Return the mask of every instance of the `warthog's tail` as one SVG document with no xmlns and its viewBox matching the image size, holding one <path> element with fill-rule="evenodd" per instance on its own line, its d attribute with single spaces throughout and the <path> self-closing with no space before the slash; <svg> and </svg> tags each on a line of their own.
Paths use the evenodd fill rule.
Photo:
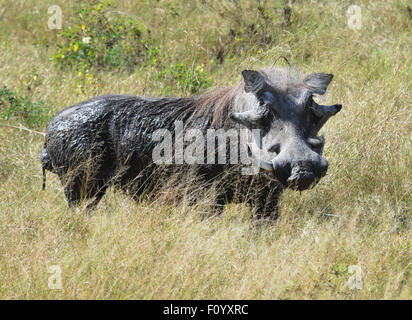
<svg viewBox="0 0 412 320">
<path fill-rule="evenodd" d="M 43 179 L 42 190 L 45 190 L 46 184 L 46 169 L 50 171 L 52 171 L 52 165 L 50 157 L 45 147 L 42 151 L 41 155 L 41 159 L 42 167 Z"/>
<path fill-rule="evenodd" d="M 42 189 L 43 190 L 45 190 L 46 184 L 46 171 L 45 167 L 42 167 L 43 178 Z"/>
</svg>

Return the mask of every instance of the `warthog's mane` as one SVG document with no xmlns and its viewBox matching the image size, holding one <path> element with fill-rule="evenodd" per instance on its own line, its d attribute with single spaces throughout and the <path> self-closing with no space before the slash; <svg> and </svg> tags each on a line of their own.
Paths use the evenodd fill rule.
<svg viewBox="0 0 412 320">
<path fill-rule="evenodd" d="M 235 102 L 237 98 L 243 89 L 241 84 L 235 86 L 229 87 L 222 87 L 205 93 L 194 98 L 194 104 L 196 109 L 194 113 L 195 117 L 206 118 L 210 118 L 210 126 L 219 128 L 227 126 L 227 122 L 229 112 L 236 109 Z"/>
<path fill-rule="evenodd" d="M 196 96 L 182 97 L 164 97 L 160 98 L 144 97 L 129 97 L 130 101 L 124 101 L 124 105 L 131 104 L 139 109 L 139 116 L 144 119 L 157 119 L 157 123 L 151 123 L 156 127 L 170 129 L 173 127 L 175 121 L 182 121 L 186 127 L 203 129 L 210 128 L 220 128 L 233 126 L 228 117 L 229 112 L 236 109 L 235 103 L 236 99 L 241 93 L 244 88 L 240 85 L 228 87 L 220 87 Z"/>
</svg>

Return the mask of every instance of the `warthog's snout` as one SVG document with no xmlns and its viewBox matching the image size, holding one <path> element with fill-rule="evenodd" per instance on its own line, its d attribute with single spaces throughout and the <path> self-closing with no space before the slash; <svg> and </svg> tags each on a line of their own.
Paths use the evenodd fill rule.
<svg viewBox="0 0 412 320">
<path fill-rule="evenodd" d="M 287 181 L 288 186 L 293 189 L 300 190 L 305 190 L 313 186 L 326 174 L 328 167 L 328 163 L 326 159 L 319 157 L 320 159 L 318 163 L 312 164 L 302 163 L 304 164 L 298 164 L 292 167 L 291 173 Z"/>
<path fill-rule="evenodd" d="M 273 160 L 274 176 L 286 186 L 295 190 L 305 190 L 313 186 L 326 174 L 328 167 L 328 161 L 321 156 L 313 152 L 311 152 L 305 160 L 298 160 L 286 159 L 280 155 Z"/>
</svg>

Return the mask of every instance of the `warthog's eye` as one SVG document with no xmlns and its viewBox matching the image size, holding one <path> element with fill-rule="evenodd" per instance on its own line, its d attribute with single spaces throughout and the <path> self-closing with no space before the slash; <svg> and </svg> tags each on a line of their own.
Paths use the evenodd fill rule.
<svg viewBox="0 0 412 320">
<path fill-rule="evenodd" d="M 268 149 L 269 152 L 273 152 L 279 154 L 280 152 L 280 144 L 278 143 L 274 143 L 276 144 L 271 145 Z"/>
<path fill-rule="evenodd" d="M 273 117 L 277 118 L 281 117 L 280 116 L 274 105 L 269 103 L 264 102 L 262 99 L 259 99 L 259 108 L 264 107 L 267 112 L 266 116 L 266 120 L 270 122 L 273 118 Z"/>
<path fill-rule="evenodd" d="M 270 108 L 269 104 L 266 102 L 261 98 L 257 101 L 259 101 L 259 105 L 257 108 L 257 112 L 262 115 L 261 116 L 260 123 L 263 125 L 269 124 L 271 120 L 271 113 L 273 112 L 272 108 Z"/>
</svg>

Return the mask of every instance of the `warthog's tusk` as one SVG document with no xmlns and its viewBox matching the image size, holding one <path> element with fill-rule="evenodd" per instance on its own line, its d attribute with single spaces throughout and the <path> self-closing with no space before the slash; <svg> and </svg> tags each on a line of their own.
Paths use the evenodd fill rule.
<svg viewBox="0 0 412 320">
<path fill-rule="evenodd" d="M 273 173 L 274 172 L 272 164 L 269 163 L 263 160 L 258 159 L 259 164 L 260 168 L 261 168 L 266 171 Z"/>
<path fill-rule="evenodd" d="M 257 148 L 255 144 L 251 143 L 248 144 L 251 153 L 258 163 L 260 168 L 266 171 L 273 173 L 274 171 L 273 166 L 271 163 L 261 159 L 261 158 L 257 156 L 257 154 L 261 154 L 263 152 L 259 149 L 256 151 Z"/>
</svg>

